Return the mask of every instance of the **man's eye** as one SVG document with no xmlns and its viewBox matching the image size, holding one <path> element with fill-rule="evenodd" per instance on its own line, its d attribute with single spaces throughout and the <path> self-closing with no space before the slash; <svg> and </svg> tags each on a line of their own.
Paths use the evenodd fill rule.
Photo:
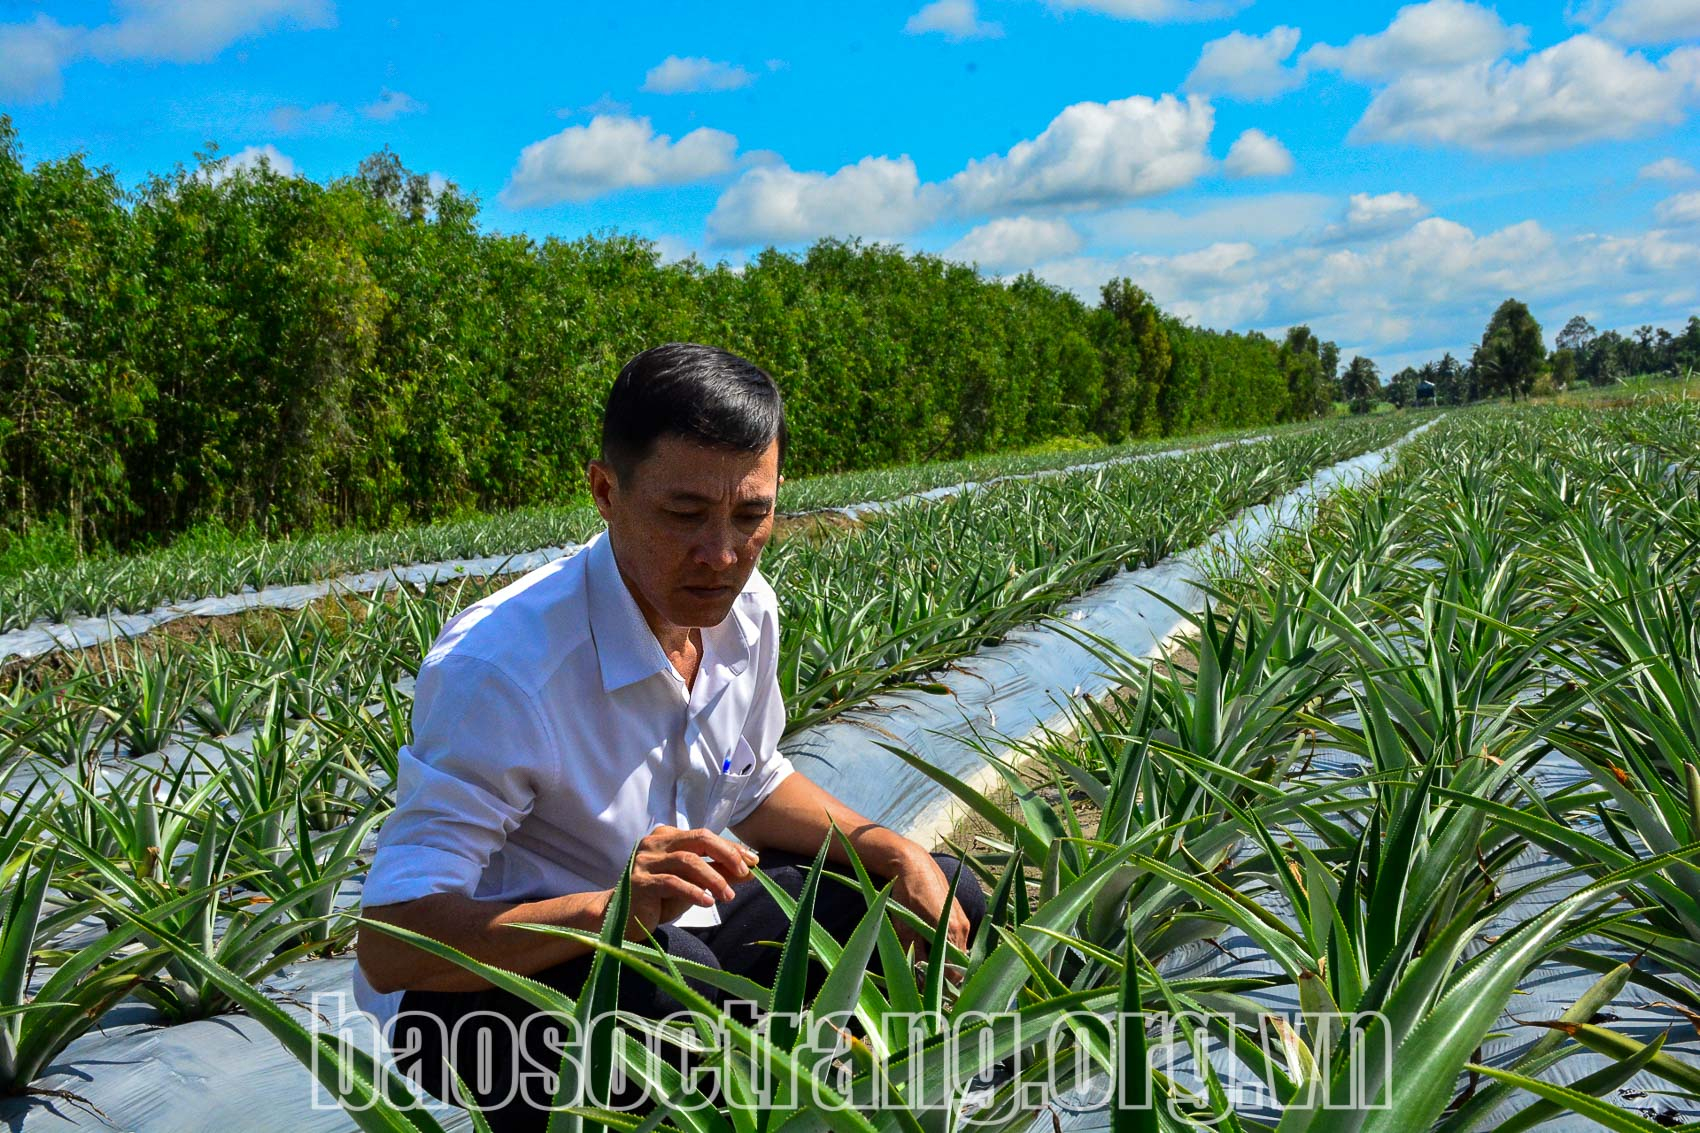
<svg viewBox="0 0 1700 1133">
<path fill-rule="evenodd" d="M 693 521 L 700 518 L 700 513 L 696 512 L 682 511 L 667 509 L 667 514 L 672 517 L 684 521 Z"/>
</svg>

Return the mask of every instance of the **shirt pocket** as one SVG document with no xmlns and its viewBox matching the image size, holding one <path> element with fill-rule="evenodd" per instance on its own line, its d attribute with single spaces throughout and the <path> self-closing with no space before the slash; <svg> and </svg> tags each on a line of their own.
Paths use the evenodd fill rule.
<svg viewBox="0 0 1700 1133">
<path fill-rule="evenodd" d="M 716 772 L 710 784 L 707 809 L 702 826 L 712 832 L 719 833 L 724 829 L 729 818 L 734 813 L 754 777 L 756 759 L 754 751 L 746 740 L 740 735 L 731 757 L 729 770 Z"/>
</svg>

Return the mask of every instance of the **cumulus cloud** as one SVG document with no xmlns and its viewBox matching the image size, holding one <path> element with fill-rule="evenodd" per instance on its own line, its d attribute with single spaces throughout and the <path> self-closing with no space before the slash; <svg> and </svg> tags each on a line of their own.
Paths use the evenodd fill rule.
<svg viewBox="0 0 1700 1133">
<path fill-rule="evenodd" d="M 1250 5 L 1251 0 L 1050 0 L 1050 7 L 1059 10 L 1086 10 L 1121 19 L 1153 23 L 1192 22 L 1219 19 L 1236 14 Z"/>
<path fill-rule="evenodd" d="M 220 183 L 239 171 L 254 170 L 264 167 L 281 176 L 294 177 L 299 175 L 298 169 L 293 160 L 278 150 L 275 145 L 266 144 L 258 146 L 250 145 L 232 155 L 227 156 L 215 167 L 198 171 L 195 176 L 215 185 Z"/>
<path fill-rule="evenodd" d="M 361 112 L 365 117 L 386 122 L 405 115 L 422 112 L 427 109 L 426 105 L 404 92 L 383 88 L 378 99 L 362 108 Z"/>
<path fill-rule="evenodd" d="M 794 170 L 779 160 L 749 170 L 724 192 L 709 219 L 710 238 L 722 245 L 756 242 L 789 243 L 827 234 L 888 237 L 904 234 L 946 214 L 967 217 L 1039 208 L 1106 205 L 1161 193 L 1190 184 L 1215 164 L 1206 151 L 1214 121 L 1209 101 L 1193 95 L 1183 101 L 1167 94 L 1158 99 L 1136 96 L 1107 103 L 1084 102 L 1063 109 L 1037 137 L 1019 142 L 1006 153 L 975 160 L 944 182 L 922 184 L 911 158 L 868 157 L 833 173 Z M 1269 165 L 1280 144 L 1260 135 L 1262 152 L 1244 157 L 1248 168 Z"/>
<path fill-rule="evenodd" d="M 1597 31 L 1620 42 L 1632 44 L 1659 44 L 1700 37 L 1700 0 L 1619 0 L 1596 27 Z"/>
<path fill-rule="evenodd" d="M 1637 174 L 1641 179 L 1664 180 L 1681 180 L 1691 178 L 1696 175 L 1694 168 L 1686 162 L 1674 157 L 1666 157 L 1642 166 Z"/>
<path fill-rule="evenodd" d="M 1004 34 L 1000 24 L 980 20 L 975 0 L 933 0 L 911 16 L 905 24 L 905 32 L 912 35 L 939 33 L 954 41 L 978 38 L 997 38 Z"/>
<path fill-rule="evenodd" d="M 1063 109 L 1037 138 L 1019 142 L 1006 153 L 972 161 L 948 183 L 960 207 L 968 214 L 1042 205 L 1105 203 L 1148 196 L 1188 185 L 1212 166 L 1206 148 L 1213 125 L 1213 111 L 1207 100 L 1191 95 L 1184 102 L 1167 93 L 1157 100 L 1140 95 L 1106 103 L 1082 102 Z"/>
<path fill-rule="evenodd" d="M 979 265 L 997 271 L 1028 269 L 1046 260 L 1075 253 L 1083 246 L 1080 236 L 1067 222 L 1059 219 L 1016 216 L 996 219 L 971 230 L 942 253 L 945 258 Z"/>
<path fill-rule="evenodd" d="M 742 88 L 754 82 L 756 76 L 741 66 L 702 57 L 683 57 L 671 55 L 647 72 L 642 88 L 645 92 L 667 94 L 717 92 Z"/>
<path fill-rule="evenodd" d="M 89 58 L 110 62 L 133 60 L 182 63 L 210 61 L 236 41 L 286 27 L 309 29 L 335 25 L 334 10 L 329 0 L 247 0 L 243 3 L 227 3 L 222 0 L 120 0 L 118 20 L 90 27 L 64 25 L 41 13 L 32 22 L 0 24 L 0 96 L 30 101 L 56 99 L 62 91 L 62 71 L 73 62 Z"/>
<path fill-rule="evenodd" d="M 1505 24 L 1494 11 L 1465 0 L 1432 0 L 1400 8 L 1385 31 L 1355 37 L 1343 46 L 1320 44 L 1307 50 L 1301 59 L 1304 66 L 1337 71 L 1349 78 L 1364 82 L 1378 82 L 1417 72 L 1442 70 L 1495 59 L 1527 45 L 1528 28 Z"/>
<path fill-rule="evenodd" d="M 1300 321 L 1353 351 L 1431 357 L 1446 349 L 1461 352 L 1478 337 L 1489 312 L 1509 293 L 1532 303 L 1542 321 L 1556 327 L 1575 310 L 1599 310 L 1622 325 L 1685 318 L 1697 298 L 1693 281 L 1700 273 L 1700 231 L 1667 228 L 1621 236 L 1585 235 L 1561 238 L 1532 220 L 1481 233 L 1445 217 L 1410 218 L 1425 210 L 1407 194 L 1364 195 L 1347 208 L 1348 223 L 1382 224 L 1381 231 L 1345 247 L 1314 234 L 1270 241 L 1227 238 L 1167 255 L 1140 249 L 1123 256 L 1075 256 L 1047 263 L 1040 270 L 1047 279 L 1090 299 L 1105 278 L 1125 274 L 1145 286 L 1165 308 L 1205 326 L 1259 327 L 1275 334 Z"/>
<path fill-rule="evenodd" d="M 1204 244 L 1249 240 L 1271 242 L 1286 239 L 1318 227 L 1336 210 L 1336 201 L 1327 195 L 1306 193 L 1265 193 L 1216 202 L 1185 211 L 1144 207 L 1117 209 L 1078 219 L 1077 223 L 1088 233 L 1092 246 L 1128 246 L 1148 250 L 1156 248 L 1189 248 Z"/>
<path fill-rule="evenodd" d="M 1255 128 L 1245 130 L 1232 144 L 1224 161 L 1223 170 L 1231 177 L 1239 178 L 1288 175 L 1295 166 L 1291 154 L 1278 139 Z"/>
<path fill-rule="evenodd" d="M 738 142 L 732 134 L 704 127 L 693 130 L 675 141 L 668 135 L 655 133 L 649 118 L 599 115 L 587 125 L 570 127 L 525 147 L 501 196 L 504 204 L 518 208 L 584 200 L 626 188 L 681 184 L 730 172 Z"/>
<path fill-rule="evenodd" d="M 1352 239 L 1383 234 L 1396 229 L 1409 226 L 1428 215 L 1429 210 L 1417 196 L 1408 192 L 1392 191 L 1383 194 L 1354 193 L 1350 195 L 1344 225 L 1329 229 L 1329 236 Z"/>
<path fill-rule="evenodd" d="M 1700 191 L 1692 191 L 1679 194 L 1666 199 L 1656 206 L 1655 215 L 1661 224 L 1673 226 L 1682 226 L 1700 224 Z"/>
<path fill-rule="evenodd" d="M 1656 62 L 1584 33 L 1518 61 L 1484 61 L 1448 70 L 1404 74 L 1376 93 L 1351 135 L 1352 139 L 1452 145 L 1488 151 L 1534 152 L 1598 140 L 1630 137 L 1652 126 L 1680 123 L 1700 72 L 1700 49 L 1681 49 Z"/>
<path fill-rule="evenodd" d="M 707 220 L 709 239 L 716 245 L 799 242 L 825 235 L 892 237 L 913 232 L 936 218 L 944 201 L 938 187 L 921 184 L 914 162 L 907 155 L 897 158 L 868 156 L 831 174 L 794 170 L 782 163 L 749 169 L 723 193 Z"/>
<path fill-rule="evenodd" d="M 65 27 L 45 15 L 38 14 L 33 22 L 0 25 L 0 97 L 19 100 L 56 100 L 62 92 L 62 69 L 77 54 L 81 29 Z"/>
<path fill-rule="evenodd" d="M 1236 30 L 1226 36 L 1206 43 L 1197 62 L 1185 82 L 1187 89 L 1248 99 L 1268 99 L 1294 88 L 1302 81 L 1298 69 L 1284 64 L 1296 48 L 1300 38 L 1299 28 L 1278 26 L 1261 36 L 1249 35 Z"/>
</svg>

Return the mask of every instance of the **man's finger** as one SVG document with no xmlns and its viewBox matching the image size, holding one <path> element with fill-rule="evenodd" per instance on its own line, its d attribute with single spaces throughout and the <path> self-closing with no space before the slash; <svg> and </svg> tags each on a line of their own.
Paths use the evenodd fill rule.
<svg viewBox="0 0 1700 1133">
<path fill-rule="evenodd" d="M 701 889 L 708 891 L 716 900 L 730 900 L 733 895 L 732 887 L 716 863 L 707 862 L 698 854 L 687 851 L 675 851 L 647 865 L 650 874 L 669 874 L 681 877 Z"/>
<path fill-rule="evenodd" d="M 731 881 L 741 881 L 750 878 L 750 866 L 755 864 L 756 855 L 737 846 L 727 839 L 704 829 L 695 829 L 682 832 L 670 839 L 670 848 L 690 850 L 713 860 L 713 864 Z"/>
</svg>

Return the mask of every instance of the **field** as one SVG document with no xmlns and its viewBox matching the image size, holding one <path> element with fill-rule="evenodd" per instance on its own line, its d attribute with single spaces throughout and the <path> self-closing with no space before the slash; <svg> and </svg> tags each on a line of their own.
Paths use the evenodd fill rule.
<svg viewBox="0 0 1700 1133">
<path fill-rule="evenodd" d="M 905 962 L 876 885 L 864 877 L 875 910 L 848 944 L 811 932 L 807 890 L 766 1008 L 853 1014 L 861 1038 L 833 1052 L 815 1034 L 728 1026 L 735 1075 L 833 1064 L 829 1090 L 778 1097 L 772 1118 L 701 1105 L 678 1075 L 639 1066 L 631 1033 L 593 1053 L 629 1059 L 674 1101 L 664 1127 L 707 1133 L 792 1129 L 946 1131 L 971 1116 L 984 1128 L 1231 1128 L 1299 1130 L 1656 1129 L 1700 1118 L 1700 400 L 1657 387 L 1631 397 L 1342 418 L 1162 455 L 1155 447 L 1052 453 L 787 485 L 784 507 L 799 512 L 899 500 L 834 522 L 793 522 L 762 561 L 780 596 L 789 740 L 845 720 L 880 724 L 914 695 L 935 699 L 1018 626 L 1055 625 L 1112 579 L 1194 549 L 1247 508 L 1284 497 L 1330 466 L 1388 446 L 1426 423 L 1380 473 L 1340 487 L 1267 541 L 1200 561 L 1208 598 L 1160 653 L 1094 640 L 1112 689 L 1095 699 L 1057 688 L 1058 724 L 982 746 L 983 762 L 1003 791 L 937 769 L 925 748 L 903 753 L 976 819 L 971 858 L 992 905 L 960 986 Z M 0 1073 L 11 1127 L 209 1128 L 261 1103 L 298 1128 L 313 1064 L 350 1114 L 313 1112 L 311 1128 L 439 1129 L 465 1115 L 409 1106 L 359 1048 L 321 1034 L 290 992 L 308 971 L 346 973 L 372 835 L 390 807 L 415 667 L 449 615 L 506 580 L 496 575 L 330 595 L 299 609 L 186 620 L 123 640 L 11 662 L 0 674 L 0 883 Z M 199 547 L 5 579 L 0 630 L 406 563 L 513 553 L 582 539 L 596 529 L 585 509 L 562 508 L 336 541 Z M 147 1064 L 169 1035 L 238 1067 L 259 1034 L 296 1076 L 266 1099 L 222 1096 L 198 1116 L 161 1117 L 188 1084 Z M 680 986 L 651 951 L 607 938 L 599 973 L 579 1003 L 490 971 L 542 1007 L 587 1015 L 615 974 Z M 972 1100 L 953 1090 L 934 1057 L 951 1026 L 1013 1010 L 1021 1028 L 985 1021 L 972 1068 L 989 1085 Z M 1116 1034 L 1105 1015 L 1137 1010 L 1203 1020 L 1196 1032 Z M 1109 1083 L 1161 1103 L 1126 1113 L 1067 1103 Z M 801 963 L 812 953 L 834 973 L 816 1002 L 804 1005 Z M 636 1130 L 636 1118 L 578 1114 L 573 1125 Z M 890 1018 L 936 1012 L 937 1027 L 894 1034 Z M 1014 1104 L 1039 1081 L 1059 1086 L 1036 1106 Z M 1003 476 L 938 498 L 898 497 Z M 888 977 L 861 973 L 877 951 Z"/>
</svg>

